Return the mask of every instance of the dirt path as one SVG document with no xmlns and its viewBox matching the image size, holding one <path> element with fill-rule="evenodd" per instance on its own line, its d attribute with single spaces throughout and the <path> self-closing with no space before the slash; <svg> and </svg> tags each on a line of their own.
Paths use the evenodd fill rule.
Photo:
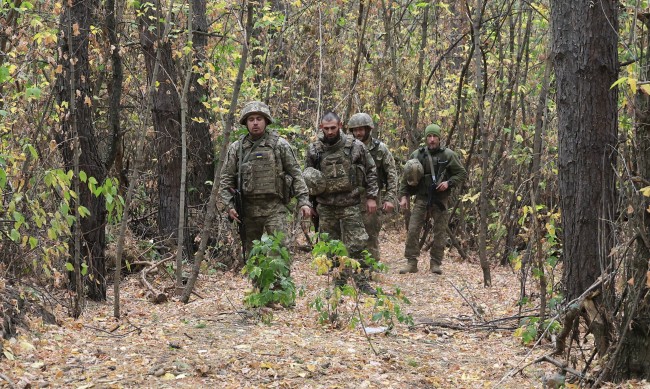
<svg viewBox="0 0 650 389">
<path fill-rule="evenodd" d="M 61 327 L 32 324 L 33 331 L 4 344 L 14 360 L 2 359 L 1 372 L 15 383 L 29 381 L 33 387 L 108 388 L 282 387 L 397 388 L 487 388 L 541 388 L 542 365 L 532 365 L 513 377 L 512 373 L 551 349 L 546 345 L 534 350 L 521 346 L 510 330 L 487 330 L 474 327 L 480 323 L 517 314 L 516 301 L 519 294 L 519 282 L 509 268 L 493 268 L 493 288 L 483 289 L 481 271 L 477 263 L 457 262 L 454 249 L 444 265 L 442 277 L 428 274 L 428 261 L 422 255 L 420 274 L 398 275 L 404 236 L 384 234 L 384 262 L 390 269 L 377 284 L 387 290 L 402 289 L 412 304 L 402 307 L 413 315 L 416 325 L 412 330 L 399 323 L 389 334 L 371 335 L 372 349 L 360 329 L 334 329 L 318 324 L 316 312 L 308 304 L 327 286 L 325 277 L 316 275 L 306 254 L 296 257 L 293 273 L 297 287 L 304 290 L 294 310 L 276 310 L 267 324 L 245 313 L 242 300 L 249 283 L 238 274 L 218 272 L 200 277 L 197 291 L 202 297 L 184 305 L 174 301 L 159 305 L 149 304 L 134 276 L 125 281 L 121 294 L 126 318 L 118 323 L 113 318 L 112 295 L 105 304 L 89 303 L 81 320 L 64 319 Z M 346 308 L 351 311 L 354 302 L 345 300 Z M 514 326 L 514 321 L 499 323 L 503 327 Z"/>
</svg>

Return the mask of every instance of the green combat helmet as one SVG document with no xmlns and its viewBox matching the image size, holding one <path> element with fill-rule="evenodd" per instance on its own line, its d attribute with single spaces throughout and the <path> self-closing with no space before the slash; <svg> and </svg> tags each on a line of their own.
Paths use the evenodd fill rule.
<svg viewBox="0 0 650 389">
<path fill-rule="evenodd" d="M 320 171 L 312 167 L 307 167 L 303 173 L 303 177 L 308 188 L 310 196 L 317 196 L 323 193 L 326 189 L 327 184 Z"/>
<path fill-rule="evenodd" d="M 357 113 L 352 115 L 348 121 L 347 128 L 351 130 L 354 128 L 362 127 L 366 126 L 370 127 L 371 130 L 374 129 L 374 123 L 371 117 L 366 113 Z"/>
<path fill-rule="evenodd" d="M 404 167 L 403 178 L 409 186 L 417 186 L 420 181 L 424 175 L 424 170 L 422 165 L 418 159 L 411 159 L 406 162 Z"/>
<path fill-rule="evenodd" d="M 246 103 L 242 109 L 239 120 L 239 124 L 246 125 L 246 121 L 248 116 L 255 113 L 263 116 L 266 120 L 268 125 L 269 124 L 273 123 L 273 119 L 271 115 L 269 107 L 265 103 L 258 101 L 253 101 Z"/>
</svg>

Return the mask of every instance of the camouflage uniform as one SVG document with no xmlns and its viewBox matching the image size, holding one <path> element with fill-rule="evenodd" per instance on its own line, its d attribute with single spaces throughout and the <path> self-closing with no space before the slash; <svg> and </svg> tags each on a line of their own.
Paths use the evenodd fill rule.
<svg viewBox="0 0 650 389">
<path fill-rule="evenodd" d="M 415 194 L 415 200 L 412 207 L 405 247 L 405 257 L 408 265 L 399 273 L 417 272 L 418 257 L 420 253 L 419 238 L 427 217 L 431 217 L 433 240 L 433 244 L 430 249 L 430 272 L 441 274 L 440 267 L 442 263 L 447 237 L 448 214 L 447 209 L 450 190 L 436 193 L 436 201 L 428 208 L 428 188 L 432 183 L 431 165 L 435 171 L 436 183 L 448 181 L 450 188 L 461 186 L 467 175 L 466 171 L 455 152 L 443 146 L 431 151 L 427 146 L 420 148 L 412 153 L 409 159 L 417 159 L 423 167 L 424 175 L 415 186 L 409 186 L 406 179 L 400 180 L 399 195 L 409 197 Z"/>
<path fill-rule="evenodd" d="M 298 200 L 298 207 L 311 206 L 306 185 L 303 179 L 301 170 L 290 144 L 274 131 L 265 130 L 263 136 L 255 142 L 247 134 L 229 146 L 222 169 L 219 189 L 222 202 L 227 209 L 235 209 L 234 198 L 229 188 L 239 188 L 238 182 L 240 154 L 242 152 L 242 181 L 241 185 L 244 214 L 242 220 L 246 236 L 244 244 L 247 254 L 251 250 L 253 240 L 260 239 L 264 232 L 270 234 L 276 231 L 282 232 L 287 236 L 287 204 L 294 195 Z M 253 113 L 262 113 L 269 123 L 273 121 L 265 104 L 258 102 L 246 104 L 239 122 L 245 124 L 246 117 Z"/>
<path fill-rule="evenodd" d="M 377 211 L 369 214 L 363 200 L 360 205 L 360 210 L 366 231 L 369 237 L 366 248 L 375 260 L 380 261 L 379 236 L 382 227 L 383 217 L 382 204 L 386 201 L 390 202 L 396 207 L 398 203 L 397 195 L 398 185 L 398 181 L 396 165 L 392 154 L 386 145 L 377 139 L 369 135 L 364 143 L 376 165 L 378 181 Z M 374 130 L 374 124 L 370 116 L 365 113 L 356 113 L 349 119 L 348 126 L 349 130 L 360 127 L 369 127 L 370 131 Z M 365 192 L 361 192 L 361 201 L 365 196 Z"/>
<path fill-rule="evenodd" d="M 309 146 L 306 157 L 305 169 L 311 167 L 322 172 L 328 183 L 326 191 L 315 196 L 317 204 L 317 212 L 319 216 L 320 231 L 329 234 L 330 238 L 340 240 L 345 244 L 350 257 L 360 261 L 363 267 L 363 257 L 362 252 L 365 248 L 368 237 L 361 218 L 359 208 L 361 187 L 365 188 L 367 199 L 376 199 L 378 192 L 376 167 L 374 162 L 363 143 L 348 135 L 340 134 L 340 140 L 332 145 L 328 145 L 320 138 Z M 358 285 L 368 286 L 365 275 L 361 274 L 355 277 Z M 345 278 L 340 281 L 345 284 Z"/>
</svg>

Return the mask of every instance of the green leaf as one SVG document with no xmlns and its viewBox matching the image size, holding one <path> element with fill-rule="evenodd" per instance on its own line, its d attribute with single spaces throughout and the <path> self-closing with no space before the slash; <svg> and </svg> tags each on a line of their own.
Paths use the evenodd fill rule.
<svg viewBox="0 0 650 389">
<path fill-rule="evenodd" d="M 67 263 L 66 261 L 65 266 L 68 271 L 74 271 L 74 267 L 72 263 L 68 262 Z"/>
<path fill-rule="evenodd" d="M 79 174 L 80 181 L 85 183 L 87 180 L 87 176 L 85 172 L 86 171 L 80 171 Z"/>
<path fill-rule="evenodd" d="M 34 250 L 33 249 L 38 245 L 38 240 L 34 237 L 29 237 L 28 242 L 29 240 L 30 249 Z"/>
<path fill-rule="evenodd" d="M 83 217 L 89 216 L 91 214 L 89 210 L 84 206 L 79 206 L 78 208 L 80 216 Z"/>
<path fill-rule="evenodd" d="M 16 229 L 12 229 L 10 233 L 10 238 L 15 242 L 19 242 L 20 240 L 20 234 Z"/>
<path fill-rule="evenodd" d="M 84 277 L 86 275 L 88 271 L 88 267 L 86 263 L 85 262 L 81 264 L 81 273 Z"/>
<path fill-rule="evenodd" d="M 610 89 L 612 89 L 619 85 L 619 84 L 623 83 L 627 81 L 628 77 L 621 77 L 610 86 Z"/>
<path fill-rule="evenodd" d="M 0 66 L 0 83 L 4 83 L 9 80 L 10 76 L 10 74 L 9 69 L 7 65 L 2 65 L 4 66 Z"/>
<path fill-rule="evenodd" d="M 0 189 L 4 189 L 6 187 L 7 179 L 5 170 L 0 168 Z"/>
<path fill-rule="evenodd" d="M 31 87 L 26 89 L 25 96 L 28 100 L 34 99 L 38 99 L 41 97 L 42 91 L 40 88 L 36 87 Z"/>
</svg>

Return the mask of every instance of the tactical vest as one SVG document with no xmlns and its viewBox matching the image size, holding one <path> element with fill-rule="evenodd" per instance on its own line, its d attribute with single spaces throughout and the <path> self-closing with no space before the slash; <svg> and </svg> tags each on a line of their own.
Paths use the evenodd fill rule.
<svg viewBox="0 0 650 389">
<path fill-rule="evenodd" d="M 324 194 L 329 194 L 352 191 L 357 185 L 358 167 L 352 163 L 352 146 L 355 139 L 346 135 L 343 144 L 325 151 L 322 142 L 317 142 L 316 147 L 320 162 L 319 168 L 327 184 Z"/>
<path fill-rule="evenodd" d="M 284 187 L 283 172 L 280 157 L 276 155 L 276 148 L 279 138 L 277 133 L 271 131 L 261 143 L 254 142 L 253 146 L 249 149 L 243 150 L 242 146 L 245 136 L 240 137 L 239 158 L 241 162 L 239 167 L 242 181 L 241 189 L 244 195 L 250 197 L 265 197 L 271 195 L 276 195 L 284 199 Z"/>
</svg>

